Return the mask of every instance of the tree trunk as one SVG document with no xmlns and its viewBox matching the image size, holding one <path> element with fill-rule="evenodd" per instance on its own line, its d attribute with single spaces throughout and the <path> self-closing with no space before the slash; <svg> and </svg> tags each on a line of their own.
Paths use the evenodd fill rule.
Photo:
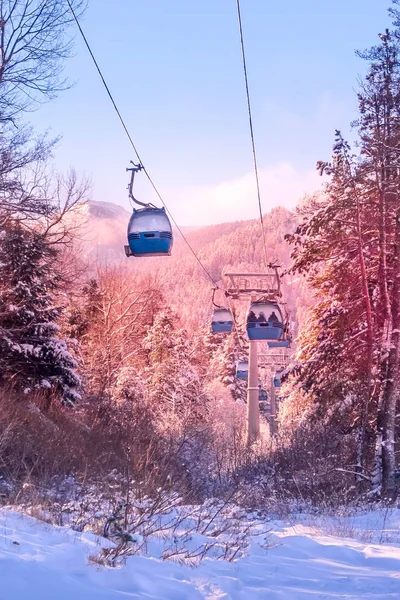
<svg viewBox="0 0 400 600">
<path fill-rule="evenodd" d="M 388 195 L 390 155 L 388 151 L 388 144 L 390 136 L 390 125 L 391 117 L 388 102 L 389 95 L 387 92 L 383 98 L 384 114 L 384 123 L 380 123 L 378 99 L 376 109 L 377 141 L 379 141 L 376 159 L 376 181 L 379 197 L 379 279 L 380 301 L 378 305 L 382 321 L 378 325 L 382 331 L 381 340 L 381 391 L 379 397 L 377 420 L 378 439 L 382 439 L 382 447 L 379 451 L 382 462 L 382 490 L 386 490 L 394 475 L 394 453 L 392 457 L 392 449 L 394 450 L 394 438 L 391 432 L 394 431 L 394 420 L 392 424 L 393 401 L 392 392 L 394 359 L 392 355 L 392 333 L 393 327 L 391 299 L 388 285 L 389 277 L 387 257 L 388 253 Z"/>
<path fill-rule="evenodd" d="M 394 497 L 395 493 L 395 472 L 396 468 L 395 453 L 395 424 L 396 408 L 399 396 L 399 387 L 398 383 L 399 375 L 400 337 L 400 210 L 398 210 L 396 215 L 395 228 L 394 263 L 393 283 L 391 308 L 392 318 L 391 346 L 389 351 L 387 377 L 386 393 L 384 399 L 382 410 L 382 431 L 383 435 L 382 444 L 382 488 L 384 493 Z"/>
<path fill-rule="evenodd" d="M 361 224 L 361 211 L 360 202 L 354 179 L 352 180 L 356 201 L 356 213 L 357 241 L 359 261 L 361 274 L 362 288 L 363 295 L 366 313 L 367 329 L 367 380 L 366 393 L 363 408 L 361 430 L 358 440 L 358 453 L 356 471 L 362 472 L 365 461 L 365 447 L 366 429 L 368 424 L 369 408 L 372 390 L 373 347 L 373 326 L 371 300 L 369 294 L 368 281 L 364 253 Z"/>
</svg>

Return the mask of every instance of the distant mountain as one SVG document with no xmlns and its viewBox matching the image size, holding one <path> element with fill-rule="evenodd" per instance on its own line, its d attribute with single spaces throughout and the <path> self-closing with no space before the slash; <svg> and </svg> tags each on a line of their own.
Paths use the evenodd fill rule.
<svg viewBox="0 0 400 600">
<path fill-rule="evenodd" d="M 118 219 L 122 218 L 126 220 L 130 218 L 130 213 L 125 209 L 121 206 L 110 202 L 101 202 L 91 200 L 87 204 L 91 217 L 101 219 Z"/>
<path fill-rule="evenodd" d="M 130 212 L 121 206 L 110 202 L 101 202 L 90 200 L 73 208 L 75 209 L 68 214 L 68 218 L 76 222 L 87 223 L 89 227 L 88 222 L 94 223 L 96 220 L 103 221 L 127 223 L 130 217 Z"/>
</svg>

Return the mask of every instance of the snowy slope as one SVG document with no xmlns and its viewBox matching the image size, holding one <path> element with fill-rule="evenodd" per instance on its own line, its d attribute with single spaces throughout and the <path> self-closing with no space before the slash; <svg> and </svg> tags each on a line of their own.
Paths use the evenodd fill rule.
<svg viewBox="0 0 400 600">
<path fill-rule="evenodd" d="M 150 556 L 137 556 L 129 558 L 125 567 L 117 569 L 107 569 L 88 562 L 88 556 L 97 553 L 104 541 L 89 533 L 79 534 L 69 529 L 51 526 L 3 508 L 0 512 L 0 600 L 120 600 L 132 598 L 174 600 L 194 599 L 283 600 L 315 600 L 344 598 L 354 600 L 400 599 L 400 547 L 388 544 L 366 544 L 355 540 L 319 534 L 316 529 L 299 524 L 295 525 L 272 524 L 271 541 L 276 546 L 266 551 L 259 547 L 255 540 L 247 557 L 231 563 L 207 559 L 196 569 L 162 561 Z M 399 511 L 389 526 L 398 529 Z M 357 527 L 368 527 L 369 519 L 363 524 L 357 523 Z"/>
</svg>

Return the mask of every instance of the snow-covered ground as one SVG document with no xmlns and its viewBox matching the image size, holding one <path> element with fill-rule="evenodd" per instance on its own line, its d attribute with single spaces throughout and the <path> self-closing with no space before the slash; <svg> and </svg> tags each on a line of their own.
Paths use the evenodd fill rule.
<svg viewBox="0 0 400 600">
<path fill-rule="evenodd" d="M 231 563 L 206 558 L 197 568 L 160 560 L 153 555 L 143 556 L 131 556 L 124 567 L 114 569 L 101 567 L 89 560 L 89 555 L 96 555 L 105 541 L 90 533 L 79 533 L 67 528 L 55 527 L 4 508 L 0 513 L 0 600 L 121 600 L 133 598 L 173 600 L 199 599 L 292 600 L 315 600 L 344 598 L 354 600 L 400 599 L 400 511 L 375 511 L 360 516 L 337 519 L 327 518 L 302 517 L 290 522 L 270 522 L 269 550 L 261 549 L 257 536 L 253 539 L 247 556 Z"/>
</svg>

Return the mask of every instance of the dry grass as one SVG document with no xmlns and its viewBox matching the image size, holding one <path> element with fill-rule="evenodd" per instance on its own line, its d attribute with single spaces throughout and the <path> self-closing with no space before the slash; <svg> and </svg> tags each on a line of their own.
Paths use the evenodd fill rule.
<svg viewBox="0 0 400 600">
<path fill-rule="evenodd" d="M 29 495 L 34 501 L 37 487 L 45 488 L 56 485 L 53 480 L 71 476 L 82 485 L 94 480 L 101 481 L 104 476 L 112 471 L 120 472 L 131 487 L 133 481 L 140 482 L 140 489 L 147 492 L 160 486 L 171 485 L 171 473 L 178 479 L 177 462 L 173 448 L 168 448 L 164 440 L 157 435 L 153 426 L 151 411 L 144 403 L 139 407 L 131 404 L 113 411 L 105 403 L 95 399 L 75 412 L 55 405 L 45 412 L 40 409 L 40 398 L 28 398 L 19 396 L 10 391 L 1 391 L 0 396 L 0 484 L 7 482 L 5 489 L 0 489 L 4 502 L 20 502 Z"/>
</svg>

